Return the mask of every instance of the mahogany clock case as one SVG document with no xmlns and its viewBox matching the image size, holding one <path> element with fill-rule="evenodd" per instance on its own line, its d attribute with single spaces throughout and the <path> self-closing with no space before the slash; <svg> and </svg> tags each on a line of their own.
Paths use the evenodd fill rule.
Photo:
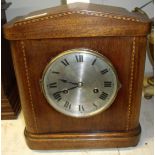
<svg viewBox="0 0 155 155">
<path fill-rule="evenodd" d="M 146 36 L 150 29 L 150 21 L 144 17 L 129 12 L 123 8 L 81 3 L 73 3 L 75 4 L 66 5 L 35 12 L 23 17 L 18 17 L 4 26 L 5 37 L 11 42 L 13 61 L 20 94 L 21 102 L 26 124 L 25 135 L 28 146 L 32 149 L 71 149 L 92 148 L 115 147 L 122 147 L 133 146 L 138 143 L 140 132 L 139 117 L 144 69 L 146 42 Z M 112 106 L 105 111 L 94 116 L 86 118 L 75 118 L 64 115 L 53 109 L 48 103 L 41 90 L 40 81 L 45 67 L 51 59 L 64 51 L 76 48 L 85 48 L 97 51 L 109 59 L 117 71 L 118 77 L 122 86 L 118 92 L 118 94 Z"/>
</svg>

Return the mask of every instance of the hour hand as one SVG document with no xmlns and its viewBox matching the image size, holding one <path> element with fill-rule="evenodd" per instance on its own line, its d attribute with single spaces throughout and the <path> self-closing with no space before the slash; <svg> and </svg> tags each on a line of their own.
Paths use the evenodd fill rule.
<svg viewBox="0 0 155 155">
<path fill-rule="evenodd" d="M 78 83 L 70 82 L 64 79 L 58 79 L 61 81 L 65 83 L 70 83 L 74 85 L 78 85 Z"/>
</svg>

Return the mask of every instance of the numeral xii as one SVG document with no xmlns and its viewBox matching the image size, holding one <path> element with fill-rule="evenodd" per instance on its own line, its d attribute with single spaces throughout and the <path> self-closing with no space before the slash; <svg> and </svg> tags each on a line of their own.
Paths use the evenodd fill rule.
<svg viewBox="0 0 155 155">
<path fill-rule="evenodd" d="M 76 61 L 79 62 L 83 62 L 83 55 L 75 55 Z"/>
</svg>

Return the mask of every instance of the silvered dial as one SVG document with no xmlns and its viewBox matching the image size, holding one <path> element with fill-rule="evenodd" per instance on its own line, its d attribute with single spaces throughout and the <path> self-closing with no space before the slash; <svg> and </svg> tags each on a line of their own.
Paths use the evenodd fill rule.
<svg viewBox="0 0 155 155">
<path fill-rule="evenodd" d="M 44 94 L 49 104 L 53 107 L 58 111 L 64 114 L 75 117 L 87 117 L 98 113 L 107 109 L 111 105 L 115 98 L 117 93 L 118 87 L 118 81 L 116 73 L 112 65 L 108 59 L 94 51 L 87 49 L 75 49 L 64 52 L 53 59 L 51 61 L 46 67 L 43 74 L 42 81 L 42 86 Z"/>
</svg>

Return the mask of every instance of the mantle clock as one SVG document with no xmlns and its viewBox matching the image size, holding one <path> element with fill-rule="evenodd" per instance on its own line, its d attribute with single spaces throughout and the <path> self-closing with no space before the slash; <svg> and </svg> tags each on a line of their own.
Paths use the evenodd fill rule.
<svg viewBox="0 0 155 155">
<path fill-rule="evenodd" d="M 12 52 L 13 61 L 16 74 L 22 107 L 25 119 L 26 127 L 24 132 L 27 144 L 32 149 L 71 149 L 94 148 L 117 147 L 125 147 L 137 145 L 139 139 L 141 130 L 139 122 L 139 118 L 141 98 L 145 59 L 146 41 L 146 36 L 150 29 L 150 22 L 147 18 L 137 14 L 129 12 L 123 8 L 83 3 L 75 3 L 73 4 L 65 5 L 34 12 L 24 16 L 15 18 L 4 26 L 5 39 L 10 40 Z"/>
</svg>

